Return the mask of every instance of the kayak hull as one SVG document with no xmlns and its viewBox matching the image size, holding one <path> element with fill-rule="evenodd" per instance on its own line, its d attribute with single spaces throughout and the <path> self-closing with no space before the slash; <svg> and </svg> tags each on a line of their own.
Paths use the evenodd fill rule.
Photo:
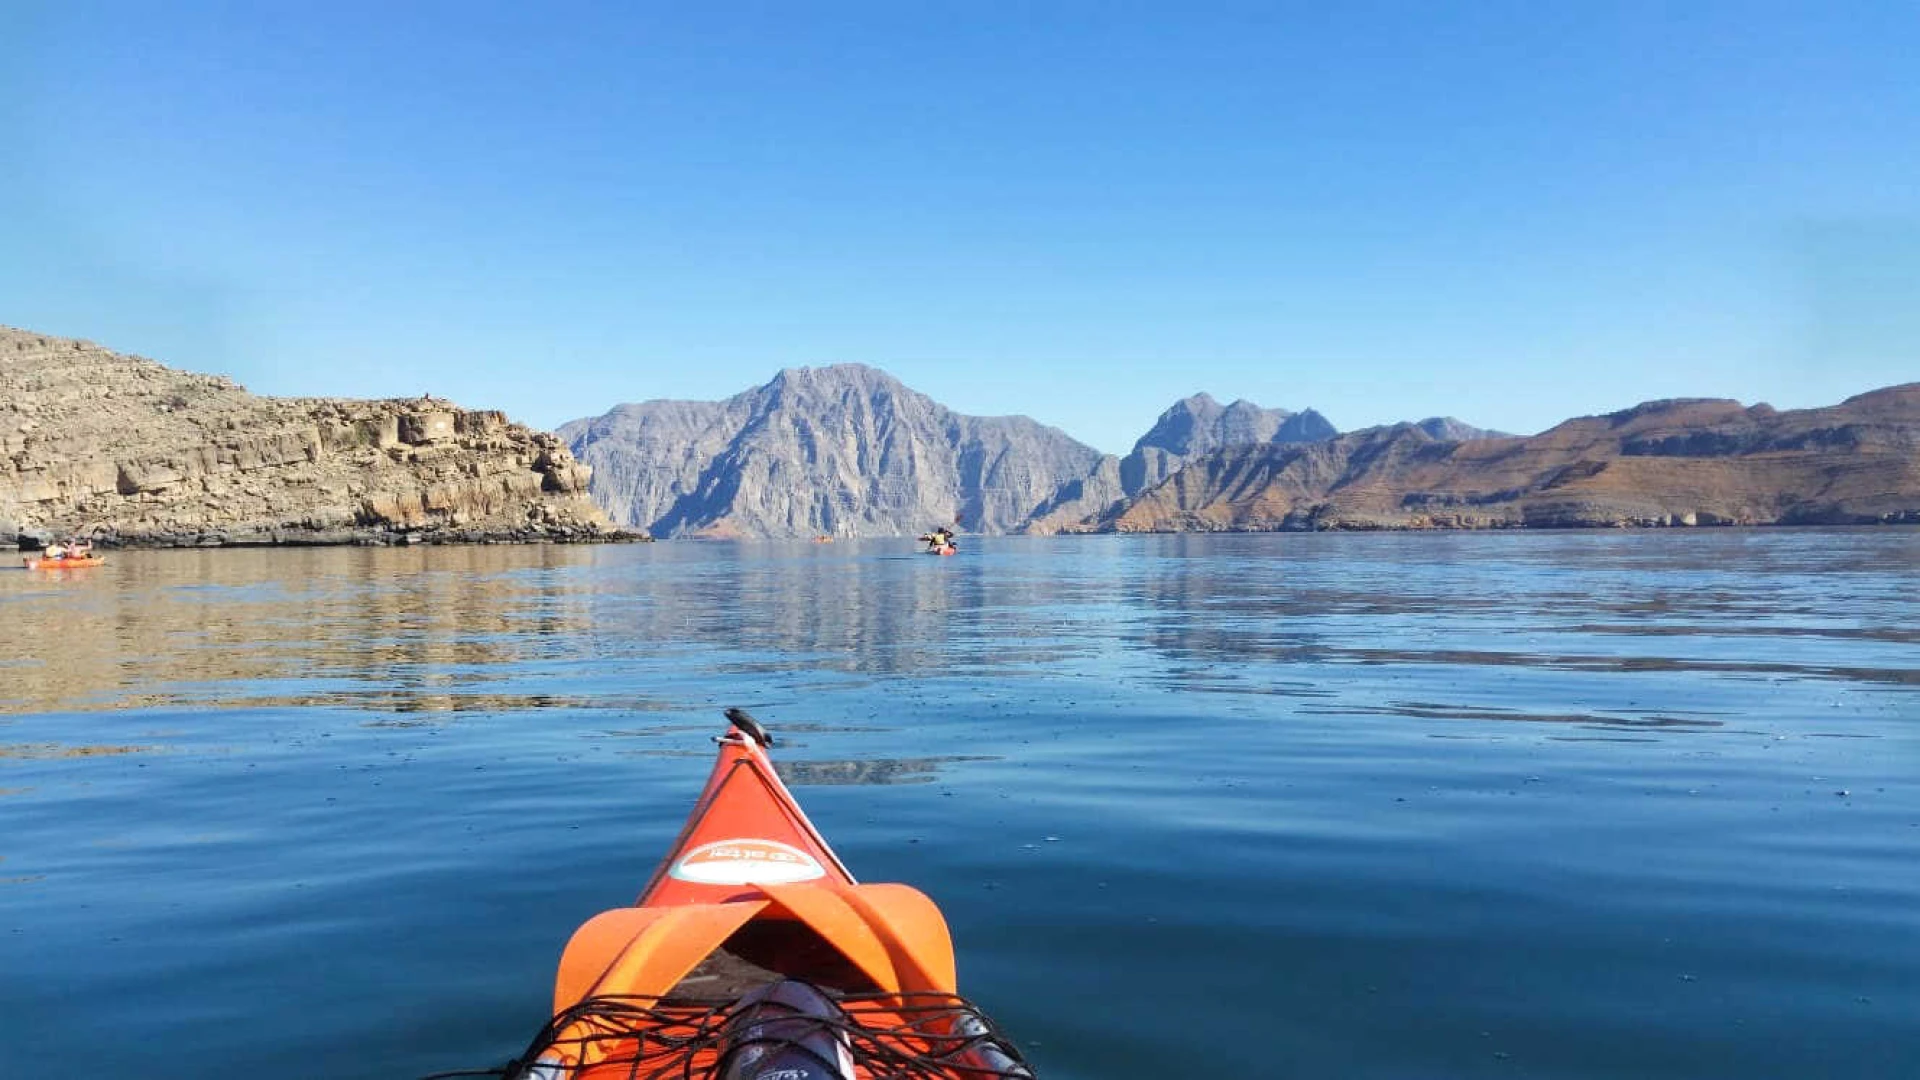
<svg viewBox="0 0 1920 1080">
<path fill-rule="evenodd" d="M 907 1075 L 973 1080 L 1033 1075 L 977 1011 L 958 996 L 952 942 L 944 917 L 931 899 L 907 885 L 858 883 L 782 783 L 766 751 L 771 742 L 753 719 L 730 709 L 733 725 L 720 739 L 717 760 L 685 825 L 633 905 L 604 912 L 579 927 L 563 952 L 555 982 L 553 1024 L 527 1056 L 527 1078 L 581 1080 L 635 1076 L 716 1077 L 743 1006 L 795 982 L 804 983 L 838 1018 L 813 1031 L 855 1030 L 841 1075 L 854 1078 Z"/>
<path fill-rule="evenodd" d="M 755 885 L 812 882 L 853 885 L 854 879 L 781 781 L 763 745 L 735 728 L 719 740 L 717 761 L 680 834 L 637 898 L 637 907 L 724 902 L 752 894 Z"/>
<path fill-rule="evenodd" d="M 99 556 L 88 556 L 79 558 L 48 559 L 44 558 L 28 558 L 24 560 L 25 568 L 32 570 L 57 570 L 83 568 L 101 565 L 106 560 Z"/>
</svg>

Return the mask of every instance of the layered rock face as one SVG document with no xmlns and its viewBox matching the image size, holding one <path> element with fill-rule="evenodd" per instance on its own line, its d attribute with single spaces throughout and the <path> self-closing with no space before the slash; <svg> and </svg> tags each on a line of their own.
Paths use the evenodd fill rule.
<svg viewBox="0 0 1920 1080">
<path fill-rule="evenodd" d="M 253 395 L 225 378 L 184 372 L 81 342 L 0 327 L 0 539 L 88 533 L 116 543 L 145 545 L 588 539 L 612 535 L 611 521 L 588 498 L 589 475 L 557 437 L 510 422 L 501 412 L 463 410 L 437 399 L 375 401 L 267 398 Z"/>
<path fill-rule="evenodd" d="M 1537 436 L 1444 441 L 1413 424 L 1366 430 L 1311 445 L 1233 448 L 1201 458 L 1124 506 L 1082 522 L 1079 528 L 1130 531 L 1740 524 L 1826 524 L 1920 522 L 1920 382 L 1863 394 L 1828 408 L 1784 412 L 1722 400 L 1658 401 L 1610 415 L 1573 419 Z"/>
<path fill-rule="evenodd" d="M 1116 460 L 1025 417 L 973 417 L 953 412 L 872 367 L 848 364 L 785 370 L 762 386 L 720 402 L 653 401 L 619 406 L 606 414 L 562 425 L 559 433 L 593 470 L 592 492 L 617 521 L 663 536 L 776 537 L 819 535 L 910 535 L 956 521 L 968 532 L 1009 533 L 1050 515 L 1077 521 L 1121 499 Z"/>
<path fill-rule="evenodd" d="M 1120 461 L 1120 479 L 1124 491 L 1130 497 L 1155 486 L 1189 462 L 1219 450 L 1237 446 L 1315 442 L 1335 437 L 1337 429 L 1311 408 L 1296 414 L 1283 409 L 1266 409 L 1242 399 L 1224 407 L 1205 392 L 1180 400 L 1161 414 L 1151 429 L 1137 441 L 1130 454 Z"/>
</svg>

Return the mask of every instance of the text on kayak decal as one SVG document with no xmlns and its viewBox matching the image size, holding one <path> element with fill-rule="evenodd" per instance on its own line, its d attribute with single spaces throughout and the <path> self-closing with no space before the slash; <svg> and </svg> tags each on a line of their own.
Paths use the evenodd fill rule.
<svg viewBox="0 0 1920 1080">
<path fill-rule="evenodd" d="M 825 870 L 814 857 L 792 846 L 770 840 L 741 838 L 712 842 L 692 849 L 674 863 L 669 872 L 672 878 L 695 883 L 733 885 L 760 883 L 776 884 L 809 880 L 824 876 Z"/>
</svg>

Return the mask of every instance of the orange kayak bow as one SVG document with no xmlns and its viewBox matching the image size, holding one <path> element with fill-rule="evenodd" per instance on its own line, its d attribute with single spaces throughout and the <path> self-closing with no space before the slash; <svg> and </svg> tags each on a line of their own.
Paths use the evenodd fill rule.
<svg viewBox="0 0 1920 1080">
<path fill-rule="evenodd" d="M 858 884 L 776 774 L 767 752 L 773 741 L 749 714 L 730 708 L 716 763 L 688 821 L 633 906 L 606 911 L 582 925 L 565 948 L 555 983 L 554 1018 L 529 1050 L 501 1073 L 526 1080 L 603 1080 L 650 1077 L 807 1080 L 1032 1078 L 1031 1069 L 979 1011 L 957 994 L 954 955 L 947 925 L 933 900 L 905 884 Z"/>
</svg>

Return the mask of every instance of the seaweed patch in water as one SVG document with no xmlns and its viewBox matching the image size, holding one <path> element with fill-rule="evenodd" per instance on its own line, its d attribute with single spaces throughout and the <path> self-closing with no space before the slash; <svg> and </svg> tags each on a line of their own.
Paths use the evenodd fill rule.
<svg viewBox="0 0 1920 1080">
<path fill-rule="evenodd" d="M 121 755 L 159 751 L 161 747 L 129 745 L 91 745 L 69 746 L 50 743 L 0 745 L 0 759 L 9 758 L 28 760 L 54 760 Z"/>
<path fill-rule="evenodd" d="M 1002 760 L 993 756 L 957 755 L 901 759 L 792 761 L 776 762 L 775 767 L 782 780 L 789 785 L 831 786 L 927 783 L 934 780 L 941 766 L 952 763 Z"/>
</svg>

